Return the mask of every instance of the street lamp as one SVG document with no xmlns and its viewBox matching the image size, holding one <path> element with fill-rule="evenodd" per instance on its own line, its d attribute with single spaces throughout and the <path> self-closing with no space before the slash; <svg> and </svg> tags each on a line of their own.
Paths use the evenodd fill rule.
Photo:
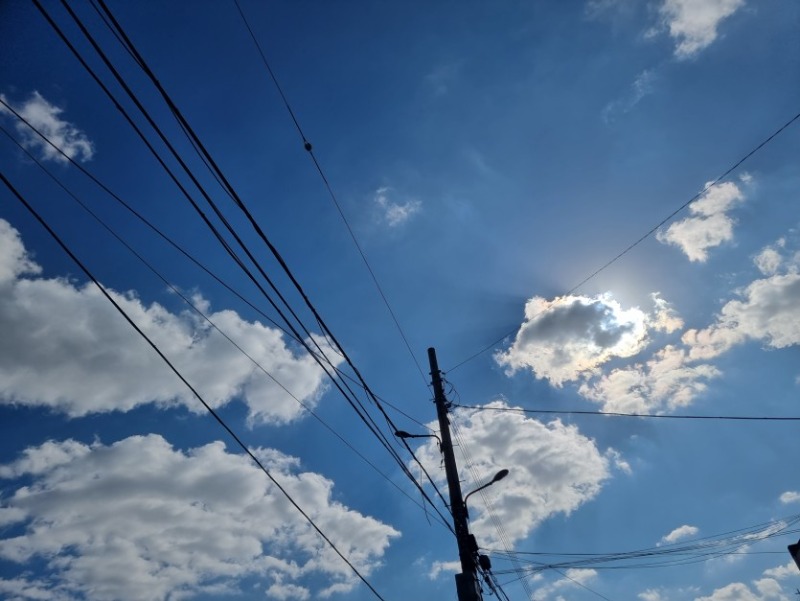
<svg viewBox="0 0 800 601">
<path fill-rule="evenodd" d="M 505 478 L 509 473 L 509 469 L 502 469 L 496 473 L 492 480 L 485 484 L 472 491 L 465 496 L 463 501 L 465 509 L 468 515 L 468 511 L 467 502 L 468 498 L 473 494 L 480 491 Z"/>
</svg>

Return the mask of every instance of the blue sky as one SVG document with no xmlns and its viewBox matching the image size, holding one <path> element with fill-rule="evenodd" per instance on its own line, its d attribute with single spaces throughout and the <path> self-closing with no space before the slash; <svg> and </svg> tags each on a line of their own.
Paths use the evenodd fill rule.
<svg viewBox="0 0 800 601">
<path fill-rule="evenodd" d="M 507 467 L 509 477 L 470 499 L 471 527 L 510 599 L 767 601 L 793 599 L 800 577 L 785 548 L 797 540 L 800 488 L 794 468 L 797 422 L 648 419 L 526 410 L 682 415 L 798 417 L 800 318 L 800 123 L 793 122 L 721 181 L 715 181 L 800 111 L 800 5 L 791 0 L 694 0 L 526 2 L 241 2 L 242 9 L 416 358 L 411 357 L 233 2 L 109 3 L 115 17 L 275 247 L 397 427 L 418 434 L 438 429 L 427 383 L 427 347 L 435 347 L 455 409 L 452 416 L 465 492 Z M 75 13 L 309 331 L 300 336 L 346 375 L 330 379 L 300 343 L 275 327 L 281 317 L 225 251 L 128 123 L 31 2 L 0 3 L 0 170 L 119 304 L 384 598 L 454 598 L 455 541 L 435 513 L 448 511 L 354 378 L 270 252 L 200 159 L 155 88 L 88 3 L 75 3 Z M 0 201 L 0 597 L 13 600 L 362 599 L 375 598 L 258 469 L 5 185 Z M 206 203 L 59 3 L 45 2 L 44 9 L 110 90 L 196 202 Z M 408 469 L 437 503 L 434 510 L 336 388 L 348 382 Z M 431 438 L 410 445 L 442 491 L 446 490 L 439 452 Z M 201 270 L 85 175 L 89 173 L 204 266 Z M 692 199 L 684 208 L 615 262 L 586 279 Z M 645 549 L 649 559 L 608 557 Z"/>
</svg>

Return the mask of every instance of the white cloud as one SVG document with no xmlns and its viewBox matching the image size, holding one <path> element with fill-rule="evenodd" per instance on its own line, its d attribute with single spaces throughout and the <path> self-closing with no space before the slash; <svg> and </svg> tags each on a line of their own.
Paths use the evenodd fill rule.
<svg viewBox="0 0 800 601">
<path fill-rule="evenodd" d="M 778 272 L 783 262 L 783 258 L 779 249 L 783 249 L 786 244 L 785 238 L 781 238 L 773 245 L 764 247 L 754 258 L 754 263 L 759 270 L 764 275 L 773 275 Z"/>
<path fill-rule="evenodd" d="M 699 531 L 699 527 L 688 525 L 682 525 L 663 537 L 660 542 L 663 543 L 674 543 L 681 540 L 695 536 Z"/>
<path fill-rule="evenodd" d="M 718 27 L 721 22 L 732 15 L 745 4 L 744 0 L 664 0 L 659 9 L 662 25 L 668 29 L 670 36 L 676 41 L 675 56 L 679 59 L 687 59 L 695 56 L 715 41 L 718 36 Z"/>
<path fill-rule="evenodd" d="M 794 491 L 787 491 L 782 493 L 779 498 L 781 503 L 786 504 L 795 503 L 800 502 L 800 492 Z"/>
<path fill-rule="evenodd" d="M 81 286 L 61 278 L 20 277 L 40 271 L 24 251 L 17 232 L 4 221 L 0 220 L 0 301 L 0 403 L 50 407 L 73 416 L 117 410 L 126 411 L 147 402 L 167 406 L 182 404 L 192 411 L 204 411 L 197 400 L 92 284 Z M 247 403 L 251 422 L 285 423 L 300 418 L 305 410 L 205 321 L 192 312 L 172 313 L 158 304 L 146 305 L 133 295 L 108 291 L 140 327 L 148 334 L 212 406 L 219 407 L 238 397 Z M 210 319 L 295 395 L 313 407 L 325 388 L 325 376 L 310 355 L 290 349 L 278 330 L 244 320 L 232 311 L 206 312 Z M 340 356 L 329 353 L 338 362 Z"/>
<path fill-rule="evenodd" d="M 754 281 L 738 294 L 742 300 L 732 300 L 724 305 L 714 324 L 703 330 L 689 330 L 683 336 L 683 342 L 691 347 L 690 355 L 692 359 L 706 359 L 720 355 L 734 346 L 750 339 L 761 341 L 769 347 L 782 348 L 800 343 L 800 274 L 791 272 L 783 274 L 778 274 Z"/>
<path fill-rule="evenodd" d="M 273 583 L 275 584 L 270 585 L 266 592 L 267 596 L 283 601 L 290 600 L 305 601 L 310 598 L 310 592 L 308 588 L 291 584 Z"/>
<path fill-rule="evenodd" d="M 20 104 L 13 103 L 1 93 L 0 99 L 12 108 L 68 157 L 76 161 L 88 161 L 94 156 L 94 145 L 83 131 L 60 117 L 64 110 L 47 101 L 39 92 L 34 91 L 29 99 Z M 0 115 L 5 115 L 15 121 L 15 126 L 23 144 L 26 148 L 39 151 L 41 159 L 64 163 L 69 161 L 65 157 L 22 122 L 8 109 L 0 104 Z"/>
<path fill-rule="evenodd" d="M 421 210 L 422 203 L 418 200 L 411 199 L 404 202 L 395 202 L 389 198 L 390 189 L 386 187 L 382 187 L 375 191 L 374 201 L 381 212 L 381 218 L 385 223 L 391 227 L 397 227 L 402 225 Z"/>
<path fill-rule="evenodd" d="M 461 570 L 461 566 L 460 561 L 434 561 L 431 566 L 428 576 L 431 580 L 437 579 L 441 573 L 459 573 Z"/>
<path fill-rule="evenodd" d="M 726 213 L 746 199 L 739 186 L 732 182 L 725 182 L 709 188 L 701 197 L 689 206 L 691 216 L 671 224 L 667 229 L 658 232 L 657 237 L 660 242 L 677 246 L 686 254 L 690 261 L 705 262 L 708 257 L 708 249 L 718 246 L 733 239 L 733 228 L 735 221 Z"/>
<path fill-rule="evenodd" d="M 0 286 L 12 282 L 19 276 L 26 274 L 37 274 L 41 272 L 41 267 L 35 263 L 26 250 L 19 234 L 7 221 L 0 219 Z"/>
<path fill-rule="evenodd" d="M 612 412 L 658 414 L 689 406 L 696 397 L 707 389 L 707 381 L 720 375 L 719 370 L 710 364 L 691 365 L 686 351 L 670 344 L 655 353 L 651 359 L 642 364 L 638 363 L 614 370 L 591 383 L 585 383 L 580 386 L 579 393 L 585 397 L 601 404 L 603 411 Z"/>
<path fill-rule="evenodd" d="M 592 298 L 584 296 L 558 297 L 551 301 L 540 297 L 533 297 L 526 303 L 525 318 L 512 345 L 507 351 L 498 353 L 495 357 L 498 363 L 507 367 L 510 374 L 521 368 L 530 368 L 537 378 L 548 379 L 553 385 L 561 386 L 564 382 L 574 380 L 591 373 L 601 365 L 615 357 L 630 357 L 641 351 L 648 342 L 647 329 L 651 322 L 649 316 L 638 308 L 624 309 L 607 294 Z"/>
<path fill-rule="evenodd" d="M 784 593 L 782 587 L 776 580 L 769 578 L 764 578 L 753 582 L 753 588 L 743 583 L 733 583 L 721 588 L 715 590 L 711 595 L 703 597 L 696 597 L 694 601 L 789 601 L 790 598 Z"/>
<path fill-rule="evenodd" d="M 648 589 L 638 594 L 637 597 L 643 601 L 667 601 L 667 597 L 666 597 L 659 591 L 655 589 Z"/>
<path fill-rule="evenodd" d="M 303 598 L 303 589 L 322 586 L 350 590 L 356 582 L 354 575 L 248 458 L 228 452 L 220 441 L 186 451 L 177 450 L 158 435 L 130 437 L 108 446 L 97 443 L 88 446 L 74 441 L 54 442 L 28 449 L 22 459 L 2 467 L 3 477 L 26 477 L 25 485 L 3 498 L 3 506 L 24 511 L 15 532 L 0 539 L 0 559 L 22 565 L 37 559 L 47 567 L 41 580 L 25 584 L 29 590 L 69 593 L 70 597 L 98 599 L 160 600 L 235 591 L 240 578 L 256 577 L 272 585 L 275 599 Z M 318 474 L 285 469 L 297 461 L 269 450 L 276 461 L 266 467 L 364 575 L 377 568 L 390 540 L 399 534 L 390 527 L 332 500 L 332 482 Z M 20 598 L 35 599 L 30 593 Z M 60 454 L 53 447 L 64 446 Z"/>
<path fill-rule="evenodd" d="M 568 514 L 596 496 L 610 475 L 608 458 L 601 454 L 593 441 L 579 433 L 578 428 L 555 421 L 545 424 L 515 412 L 457 410 L 452 420 L 457 427 L 459 445 L 473 451 L 471 469 L 460 460 L 461 478 L 470 483 L 472 472 L 488 478 L 504 468 L 511 470 L 507 477 L 487 490 L 487 497 L 491 500 L 491 515 L 479 494 L 470 498 L 471 529 L 482 547 L 490 548 L 501 543 L 491 516 L 504 525 L 507 545 L 528 535 L 540 522 L 557 513 Z M 438 443 L 432 441 L 418 449 L 418 457 L 433 477 L 445 483 Z M 499 408 L 508 407 L 501 401 L 495 401 L 485 406 Z M 475 454 L 474 449 L 480 449 L 480 454 Z"/>
<path fill-rule="evenodd" d="M 763 572 L 763 575 L 777 580 L 781 580 L 790 577 L 796 577 L 798 574 L 798 566 L 791 560 L 786 564 L 768 569 Z"/>
</svg>

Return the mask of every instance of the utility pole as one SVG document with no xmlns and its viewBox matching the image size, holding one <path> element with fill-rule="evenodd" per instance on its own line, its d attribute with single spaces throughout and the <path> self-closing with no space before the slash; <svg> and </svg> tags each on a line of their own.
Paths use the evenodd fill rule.
<svg viewBox="0 0 800 601">
<path fill-rule="evenodd" d="M 434 348 L 428 348 L 428 354 L 434 392 L 434 397 L 440 429 L 441 445 L 449 491 L 450 505 L 457 542 L 462 572 L 455 577 L 458 601 L 483 601 L 478 582 L 477 571 L 477 543 L 469 531 L 467 511 L 463 500 L 450 432 L 448 414 L 448 406 L 444 391 L 440 372 Z"/>
</svg>

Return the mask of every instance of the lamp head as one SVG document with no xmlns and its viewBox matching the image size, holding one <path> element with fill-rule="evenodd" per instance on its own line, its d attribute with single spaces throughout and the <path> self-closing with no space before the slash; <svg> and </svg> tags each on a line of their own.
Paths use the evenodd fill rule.
<svg viewBox="0 0 800 601">
<path fill-rule="evenodd" d="M 502 469 L 496 473 L 491 482 L 493 483 L 503 479 L 504 478 L 509 474 L 509 470 L 507 469 Z"/>
</svg>

